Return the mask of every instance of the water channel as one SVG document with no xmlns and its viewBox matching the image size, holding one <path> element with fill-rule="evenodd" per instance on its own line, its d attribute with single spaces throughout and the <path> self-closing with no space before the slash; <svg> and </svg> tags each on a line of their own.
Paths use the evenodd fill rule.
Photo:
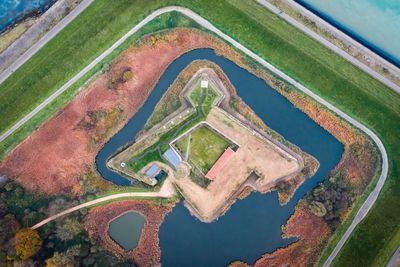
<svg viewBox="0 0 400 267">
<path fill-rule="evenodd" d="M 183 69 L 194 60 L 201 59 L 207 59 L 219 65 L 224 71 L 243 100 L 267 125 L 298 146 L 304 151 L 316 157 L 320 163 L 320 167 L 317 173 L 299 188 L 289 203 L 282 207 L 279 203 L 275 192 L 264 195 L 255 192 L 245 199 L 237 201 L 226 214 L 213 223 L 203 223 L 191 216 L 181 202 L 166 217 L 160 229 L 160 235 L 161 259 L 163 266 L 225 266 L 232 261 L 239 259 L 252 264 L 263 254 L 288 245 L 296 239 L 282 239 L 281 225 L 285 224 L 293 212 L 296 204 L 304 195 L 326 177 L 339 161 L 343 150 L 343 145 L 277 92 L 266 84 L 266 82 L 238 66 L 226 58 L 216 55 L 212 49 L 197 49 L 183 55 L 177 59 L 167 68 L 143 107 L 132 117 L 124 128 L 120 131 L 105 145 L 96 158 L 96 164 L 99 172 L 106 179 L 121 185 L 130 185 L 129 181 L 106 167 L 106 160 L 120 147 L 133 140 L 136 134 L 143 126 L 163 94 Z"/>
</svg>

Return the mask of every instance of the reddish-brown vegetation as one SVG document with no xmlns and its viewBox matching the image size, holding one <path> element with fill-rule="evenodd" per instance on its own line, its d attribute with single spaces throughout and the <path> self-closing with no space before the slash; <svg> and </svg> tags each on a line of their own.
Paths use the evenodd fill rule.
<svg viewBox="0 0 400 267">
<path fill-rule="evenodd" d="M 126 200 L 116 202 L 103 206 L 98 207 L 91 209 L 85 220 L 85 227 L 90 237 L 102 243 L 104 247 L 119 256 L 125 258 L 131 258 L 139 266 L 158 266 L 160 263 L 160 258 L 161 252 L 159 246 L 159 239 L 158 235 L 159 231 L 159 227 L 163 221 L 166 214 L 172 209 L 175 204 L 171 203 L 164 205 L 160 205 L 154 201 L 140 200 Z M 137 247 L 129 252 L 125 252 L 116 242 L 112 240 L 108 234 L 109 225 L 112 220 L 129 211 L 136 211 L 142 214 L 147 219 Z"/>
<path fill-rule="evenodd" d="M 83 192 L 77 181 L 78 176 L 84 174 L 89 166 L 93 166 L 96 154 L 106 141 L 121 128 L 134 113 L 141 107 L 160 77 L 171 62 L 182 54 L 194 49 L 202 47 L 219 47 L 229 48 L 211 36 L 194 30 L 180 29 L 166 33 L 154 45 L 149 37 L 143 38 L 139 44 L 126 50 L 110 68 L 106 73 L 102 74 L 65 107 L 43 125 L 10 153 L 6 157 L 0 164 L 0 173 L 13 177 L 25 187 L 32 190 L 53 194 L 65 193 L 79 195 Z M 133 73 L 132 77 L 122 80 L 114 77 L 121 77 L 128 70 Z M 110 80 L 113 76 L 117 84 L 114 90 L 109 89 Z"/>
<path fill-rule="evenodd" d="M 312 214 L 304 202 L 300 202 L 296 208 L 295 214 L 290 218 L 283 230 L 285 237 L 298 237 L 299 241 L 288 246 L 288 247 L 280 249 L 270 254 L 266 254 L 256 262 L 255 266 L 289 266 L 308 266 L 315 261 L 322 249 L 326 239 L 330 234 L 330 229 L 323 219 Z"/>
</svg>

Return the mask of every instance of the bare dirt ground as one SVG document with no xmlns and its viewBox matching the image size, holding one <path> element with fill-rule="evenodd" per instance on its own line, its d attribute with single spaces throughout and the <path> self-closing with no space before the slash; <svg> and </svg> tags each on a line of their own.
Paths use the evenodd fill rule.
<svg viewBox="0 0 400 267">
<path fill-rule="evenodd" d="M 128 200 L 115 202 L 108 205 L 98 207 L 91 209 L 88 215 L 85 219 L 85 230 L 89 233 L 89 237 L 101 242 L 105 248 L 111 251 L 120 257 L 127 259 L 131 259 L 139 266 L 159 266 L 161 252 L 159 246 L 159 236 L 158 238 L 159 227 L 163 221 L 166 214 L 171 211 L 175 204 L 171 203 L 160 205 L 152 201 L 140 200 Z M 146 221 L 144 228 L 137 247 L 131 251 L 127 253 L 114 241 L 110 237 L 108 234 L 109 225 L 113 219 L 129 211 L 136 211 L 140 213 L 145 217 Z"/>
<path fill-rule="evenodd" d="M 206 121 L 212 126 L 221 132 L 241 147 L 230 157 L 226 161 L 216 176 L 215 180 L 205 189 L 196 184 L 188 177 L 173 180 L 181 190 L 184 195 L 185 199 L 195 210 L 200 219 L 204 221 L 211 221 L 220 215 L 220 211 L 228 204 L 230 198 L 241 188 L 254 170 L 260 177 L 255 186 L 265 189 L 265 186 L 273 187 L 275 182 L 285 177 L 294 177 L 300 170 L 301 166 L 297 160 L 290 155 L 273 144 L 253 134 L 250 130 L 231 118 L 219 108 L 214 107 L 207 117 Z"/>
<path fill-rule="evenodd" d="M 14 178 L 28 189 L 51 194 L 65 193 L 79 195 L 82 191 L 77 182 L 77 177 L 85 172 L 86 168 L 94 164 L 96 155 L 104 143 L 127 122 L 130 117 L 141 107 L 158 80 L 169 64 L 182 54 L 196 48 L 205 47 L 216 48 L 222 44 L 212 37 L 194 30 L 184 29 L 179 29 L 167 34 L 153 45 L 150 36 L 141 41 L 140 45 L 131 47 L 120 56 L 118 61 L 113 63 L 110 71 L 102 74 L 64 108 L 49 120 L 10 153 L 6 157 L 0 164 L 0 173 Z M 132 79 L 123 83 L 118 83 L 115 89 L 109 89 L 110 77 L 118 76 L 127 68 L 131 69 L 133 75 Z M 105 119 L 99 121 L 91 114 L 103 114 Z M 119 116 L 106 116 L 119 111 Z"/>
</svg>

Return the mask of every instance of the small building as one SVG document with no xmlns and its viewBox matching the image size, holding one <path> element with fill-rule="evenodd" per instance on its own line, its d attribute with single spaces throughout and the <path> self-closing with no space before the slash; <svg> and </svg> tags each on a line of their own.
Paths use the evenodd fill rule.
<svg viewBox="0 0 400 267">
<path fill-rule="evenodd" d="M 201 80 L 201 88 L 203 88 L 207 89 L 209 84 L 210 83 L 206 80 Z"/>
<path fill-rule="evenodd" d="M 169 164 L 170 163 L 176 170 L 179 164 L 180 164 L 181 160 L 180 156 L 176 153 L 176 151 L 170 148 L 163 154 L 163 157 L 168 160 Z"/>
<path fill-rule="evenodd" d="M 214 164 L 210 170 L 209 170 L 205 176 L 208 179 L 212 181 L 216 179 L 216 177 L 229 158 L 235 154 L 235 151 L 228 147 L 224 152 L 218 159 Z"/>
<path fill-rule="evenodd" d="M 158 165 L 154 163 L 155 164 L 153 164 L 145 171 L 145 175 L 151 177 L 155 177 L 153 176 L 157 175 L 160 170 L 160 167 Z"/>
<path fill-rule="evenodd" d="M 151 185 L 156 185 L 160 180 L 166 174 L 161 168 L 158 164 L 154 163 L 144 171 L 144 174 L 151 179 Z"/>
</svg>

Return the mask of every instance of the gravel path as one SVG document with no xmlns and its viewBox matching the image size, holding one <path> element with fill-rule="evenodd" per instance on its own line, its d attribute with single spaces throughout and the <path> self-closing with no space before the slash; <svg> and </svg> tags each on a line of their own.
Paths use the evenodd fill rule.
<svg viewBox="0 0 400 267">
<path fill-rule="evenodd" d="M 328 102 L 286 74 L 278 69 L 244 46 L 239 43 L 229 36 L 225 34 L 201 16 L 190 10 L 182 7 L 171 6 L 156 10 L 140 22 L 127 33 L 82 70 L 37 107 L 7 131 L 0 136 L 0 142 L 6 138 L 62 93 L 108 55 L 128 38 L 153 19 L 162 14 L 173 11 L 179 12 L 189 17 L 205 28 L 211 31 L 247 55 L 252 58 L 271 71 L 296 87 L 303 92 L 322 104 L 335 113 L 367 134 L 376 144 L 381 154 L 382 159 L 381 174 L 375 187 L 359 210 L 353 221 L 323 266 L 329 266 L 340 250 L 348 239 L 350 235 L 355 228 L 366 215 L 375 202 L 385 182 L 388 171 L 388 157 L 384 145 L 375 133 L 365 126 Z"/>
<path fill-rule="evenodd" d="M 75 206 L 65 210 L 59 213 L 49 217 L 33 226 L 32 229 L 36 229 L 54 220 L 66 215 L 84 208 L 89 207 L 101 203 L 122 198 L 135 197 L 154 197 L 169 198 L 173 196 L 176 192 L 174 187 L 168 178 L 166 179 L 159 192 L 134 192 L 122 193 L 106 196 Z"/>
</svg>

